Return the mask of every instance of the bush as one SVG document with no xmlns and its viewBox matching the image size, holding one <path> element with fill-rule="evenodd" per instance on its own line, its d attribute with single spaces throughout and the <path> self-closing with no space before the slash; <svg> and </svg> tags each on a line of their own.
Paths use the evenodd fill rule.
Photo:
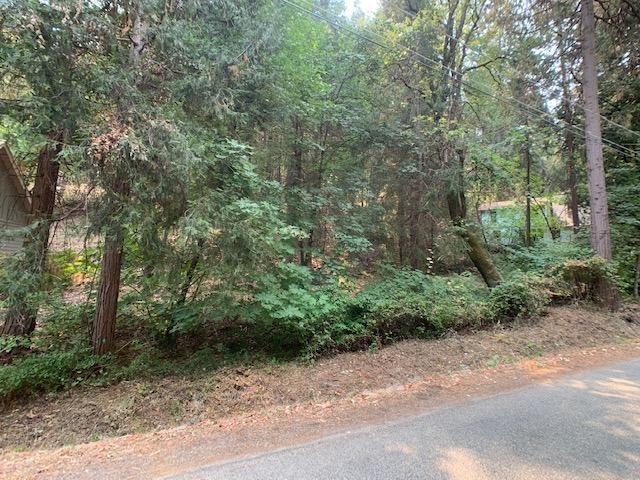
<svg viewBox="0 0 640 480">
<path fill-rule="evenodd" d="M 568 260 L 556 267 L 553 273 L 557 280 L 555 294 L 556 298 L 568 298 L 576 300 L 581 300 L 599 302 L 603 301 L 602 294 L 602 289 L 604 284 L 615 285 L 616 280 L 611 265 L 598 255 L 590 258 L 578 260 Z"/>
<path fill-rule="evenodd" d="M 89 349 L 79 349 L 65 352 L 58 351 L 47 352 L 16 358 L 12 364 L 0 367 L 0 399 L 6 399 L 51 390 L 56 390 L 80 383 L 97 372 L 106 358 L 100 359 L 91 355 Z"/>
<path fill-rule="evenodd" d="M 242 308 L 240 314 L 243 320 L 254 327 L 256 341 L 265 343 L 268 348 L 282 352 L 288 351 L 294 354 L 303 350 L 314 352 L 328 348 L 334 342 L 333 335 L 342 329 L 346 307 L 349 300 L 348 292 L 332 279 L 315 278 L 310 269 L 295 264 L 285 263 L 280 265 L 274 274 L 263 276 L 249 304 Z"/>
<path fill-rule="evenodd" d="M 110 359 L 106 357 L 100 359 L 91 355 L 90 344 L 87 325 L 84 319 L 84 306 L 64 304 L 61 300 L 50 298 L 51 303 L 41 313 L 40 326 L 29 340 L 17 337 L 4 337 L 0 346 L 0 350 L 9 350 L 16 346 L 34 349 L 24 354 L 12 357 L 12 364 L 0 366 L 0 399 L 4 399 L 46 391 L 62 389 L 81 382 L 97 373 Z"/>
<path fill-rule="evenodd" d="M 90 247 L 78 252 L 68 249 L 50 253 L 48 260 L 48 273 L 52 278 L 48 278 L 49 282 L 58 286 L 67 286 L 73 284 L 78 284 L 84 282 L 87 278 L 91 278 L 95 274 L 99 267 L 99 263 L 100 259 L 98 250 L 94 247 Z"/>
<path fill-rule="evenodd" d="M 31 347 L 31 341 L 28 337 L 9 335 L 0 336 L 0 354 L 4 353 L 8 354 L 21 349 L 25 349 Z"/>
<path fill-rule="evenodd" d="M 479 324 L 482 320 L 487 292 L 486 288 L 470 275 L 443 277 L 430 276 L 419 271 L 386 267 L 382 272 L 384 280 L 372 283 L 353 297 L 342 284 L 327 278 L 314 277 L 307 268 L 285 264 L 271 278 L 263 279 L 263 283 L 241 316 L 252 325 L 255 340 L 272 349 L 302 352 L 313 357 L 324 351 L 356 350 L 402 338 L 438 336 L 449 329 Z"/>
<path fill-rule="evenodd" d="M 542 276 L 549 275 L 550 270 L 569 260 L 584 259 L 588 259 L 594 254 L 588 245 L 580 243 L 552 241 L 543 240 L 536 243 L 530 248 L 523 247 L 511 248 L 507 248 L 506 263 L 504 266 L 507 270 L 514 269 L 527 273 L 536 274 Z"/>
<path fill-rule="evenodd" d="M 178 370 L 175 364 L 177 358 L 167 358 L 161 350 L 137 342 L 132 347 L 129 353 L 126 363 L 120 362 L 114 362 L 108 366 L 101 378 L 94 379 L 98 383 L 107 383 L 111 381 L 132 380 L 148 377 L 168 375 Z"/>
<path fill-rule="evenodd" d="M 255 297 L 255 318 L 259 319 L 266 336 L 271 337 L 270 342 L 281 347 L 303 348 L 311 345 L 324 343 L 324 325 L 333 323 L 342 315 L 347 296 L 337 288 L 305 287 L 291 285 L 285 290 L 265 291 L 258 293 Z"/>
<path fill-rule="evenodd" d="M 543 280 L 538 277 L 517 274 L 506 279 L 491 290 L 489 297 L 489 301 L 487 317 L 495 321 L 511 321 L 525 318 L 529 318 L 539 313 L 549 302 L 549 296 L 545 288 Z"/>
<path fill-rule="evenodd" d="M 352 303 L 352 316 L 363 316 L 372 329 L 372 333 L 384 341 L 391 339 L 415 336 L 436 336 L 451 328 L 457 328 L 480 323 L 482 307 L 486 290 L 470 276 L 460 275 L 445 277 L 430 276 L 419 271 L 387 269 L 384 280 L 370 285 L 363 291 L 357 295 Z"/>
</svg>

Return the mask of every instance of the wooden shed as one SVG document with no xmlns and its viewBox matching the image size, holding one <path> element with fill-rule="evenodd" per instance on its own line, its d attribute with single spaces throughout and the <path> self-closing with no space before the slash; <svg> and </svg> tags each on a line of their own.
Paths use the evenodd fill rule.
<svg viewBox="0 0 640 480">
<path fill-rule="evenodd" d="M 22 247 L 23 237 L 19 229 L 28 225 L 30 220 L 31 204 L 30 196 L 16 163 L 6 142 L 0 139 L 0 254 L 13 253 Z"/>
</svg>

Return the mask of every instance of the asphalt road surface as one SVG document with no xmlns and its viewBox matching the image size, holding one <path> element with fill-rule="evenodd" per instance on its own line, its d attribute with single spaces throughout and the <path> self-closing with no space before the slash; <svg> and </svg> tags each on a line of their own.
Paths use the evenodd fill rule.
<svg viewBox="0 0 640 480">
<path fill-rule="evenodd" d="M 640 480 L 640 359 L 504 394 L 474 400 L 407 419 L 332 436 L 311 443 L 205 467 L 170 478 L 175 480 L 328 479 L 428 479 L 473 480 L 618 479 Z"/>
</svg>

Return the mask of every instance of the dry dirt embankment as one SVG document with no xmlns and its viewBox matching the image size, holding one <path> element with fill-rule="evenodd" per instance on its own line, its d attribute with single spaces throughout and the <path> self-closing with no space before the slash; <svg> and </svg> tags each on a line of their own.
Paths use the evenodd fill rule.
<svg viewBox="0 0 640 480">
<path fill-rule="evenodd" d="M 22 405 L 15 405 L 0 415 L 0 448 L 5 452 L 54 447 L 93 441 L 103 438 L 163 429 L 205 421 L 223 422 L 240 414 L 255 415 L 274 407 L 281 407 L 286 414 L 309 405 L 328 405 L 337 401 L 357 402 L 396 394 L 438 375 L 443 377 L 493 369 L 527 359 L 540 359 L 545 355 L 640 342 L 640 324 L 637 317 L 575 307 L 552 308 L 544 317 L 507 327 L 495 326 L 490 329 L 466 334 L 456 334 L 434 341 L 404 341 L 374 352 L 347 353 L 321 360 L 312 365 L 293 363 L 269 366 L 227 368 L 195 377 L 130 381 L 107 387 L 87 387 L 45 396 Z"/>
</svg>

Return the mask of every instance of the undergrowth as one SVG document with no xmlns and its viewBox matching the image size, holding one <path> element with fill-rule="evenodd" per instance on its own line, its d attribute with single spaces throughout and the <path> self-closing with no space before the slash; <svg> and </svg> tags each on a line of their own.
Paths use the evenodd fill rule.
<svg viewBox="0 0 640 480">
<path fill-rule="evenodd" d="M 0 367 L 0 398 L 5 400 L 36 393 L 67 388 L 80 384 L 104 384 L 137 378 L 177 375 L 198 375 L 230 364 L 315 358 L 335 352 L 370 349 L 405 338 L 435 338 L 447 333 L 499 322 L 506 323 L 535 316 L 554 299 L 593 299 L 592 283 L 610 272 L 583 249 L 570 245 L 555 244 L 508 251 L 503 282 L 490 291 L 476 276 L 468 273 L 444 276 L 431 275 L 415 270 L 381 266 L 374 277 L 357 289 L 354 280 L 286 263 L 235 295 L 209 297 L 205 296 L 182 305 L 180 311 L 162 308 L 161 299 L 146 299 L 134 294 L 123 296 L 119 328 L 119 348 L 111 355 L 95 358 L 85 346 L 89 344 L 89 320 L 93 312 L 86 304 L 70 305 L 52 293 L 48 306 L 41 311 L 39 327 L 26 345 L 23 339 L 4 338 L 0 346 L 0 354 L 20 348 L 8 364 Z M 169 315 L 177 341 L 170 349 L 163 340 Z M 74 273 L 73 267 L 57 269 L 68 279 Z"/>
</svg>

